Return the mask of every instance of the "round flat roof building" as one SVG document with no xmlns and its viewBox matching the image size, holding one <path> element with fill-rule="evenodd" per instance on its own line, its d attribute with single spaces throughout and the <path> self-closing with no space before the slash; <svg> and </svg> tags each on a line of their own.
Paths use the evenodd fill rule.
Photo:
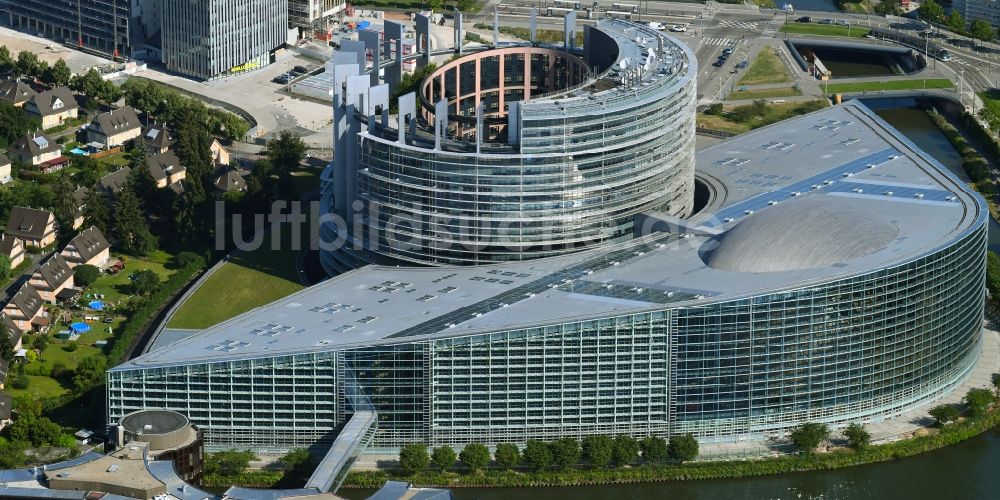
<svg viewBox="0 0 1000 500">
<path fill-rule="evenodd" d="M 395 120 L 390 120 L 389 87 L 371 85 L 371 75 L 359 75 L 357 62 L 333 65 L 336 159 L 323 175 L 321 211 L 337 216 L 321 225 L 323 267 L 332 275 L 365 263 L 445 265 L 473 265 L 551 256 L 633 238 L 635 216 L 650 212 L 680 217 L 691 215 L 694 197 L 695 112 L 697 60 L 688 48 L 654 29 L 626 21 L 604 20 L 585 28 L 583 49 L 509 44 L 464 55 L 432 70 L 418 85 L 415 93 L 401 95 L 394 106 Z"/>
</svg>

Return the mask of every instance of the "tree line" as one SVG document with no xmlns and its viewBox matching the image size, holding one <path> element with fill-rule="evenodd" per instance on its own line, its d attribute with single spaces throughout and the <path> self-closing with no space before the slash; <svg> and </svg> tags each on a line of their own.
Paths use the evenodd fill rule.
<svg viewBox="0 0 1000 500">
<path fill-rule="evenodd" d="M 677 463 L 693 460 L 698 454 L 698 442 L 691 433 L 671 437 L 669 441 L 661 437 L 651 436 L 639 440 L 627 435 L 610 436 L 606 435 L 587 436 L 581 440 L 565 437 L 549 442 L 528 439 L 523 449 L 512 443 L 497 444 L 492 459 L 501 469 L 513 469 L 523 465 L 537 472 L 551 469 L 564 470 L 577 466 L 586 465 L 599 468 L 629 466 L 639 463 L 661 463 L 668 460 Z M 399 457 L 400 467 L 405 474 L 411 475 L 432 467 L 441 471 L 452 469 L 459 461 L 469 472 L 484 470 L 489 466 L 491 456 L 488 448 L 482 443 L 468 443 L 458 454 L 451 446 L 439 446 L 430 451 L 424 443 L 410 443 L 401 447 Z"/>
</svg>

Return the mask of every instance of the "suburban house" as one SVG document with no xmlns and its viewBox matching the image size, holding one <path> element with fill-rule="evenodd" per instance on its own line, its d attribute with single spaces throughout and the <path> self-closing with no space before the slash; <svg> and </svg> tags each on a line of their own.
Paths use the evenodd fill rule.
<svg viewBox="0 0 1000 500">
<path fill-rule="evenodd" d="M 4 315 L 0 314 L 0 334 L 6 334 L 11 336 L 13 341 L 13 350 L 15 353 L 22 348 L 22 337 L 23 333 Z M 11 397 L 5 394 L 0 393 L 0 431 L 6 425 L 10 423 Z M 4 389 L 6 380 L 9 373 L 9 362 L 0 357 L 0 390 Z"/>
<path fill-rule="evenodd" d="M 105 198 L 109 200 L 113 199 L 120 189 L 127 184 L 131 171 L 127 165 L 119 169 L 100 178 L 94 188 Z"/>
<path fill-rule="evenodd" d="M 78 103 L 69 88 L 62 86 L 51 90 L 36 94 L 23 106 L 27 112 L 40 117 L 43 130 L 61 125 L 66 119 L 78 118 Z"/>
<path fill-rule="evenodd" d="M 36 327 L 46 327 L 49 322 L 43 307 L 44 302 L 36 290 L 30 284 L 24 284 L 4 307 L 3 314 L 10 322 L 12 326 L 22 333 L 30 331 Z"/>
<path fill-rule="evenodd" d="M 186 177 L 186 167 L 180 164 L 179 158 L 172 152 L 168 152 L 150 156 L 146 160 L 150 173 L 156 183 L 157 187 L 162 188 L 170 187 L 176 190 L 180 187 L 179 183 Z"/>
<path fill-rule="evenodd" d="M 152 155 L 164 153 L 168 151 L 173 144 L 173 140 L 169 132 L 164 124 L 160 124 L 154 123 L 143 131 L 141 140 L 141 144 L 148 153 Z"/>
<path fill-rule="evenodd" d="M 33 97 L 37 94 L 31 87 L 17 79 L 10 79 L 0 82 L 0 101 L 8 102 L 16 107 L 21 107 Z"/>
<path fill-rule="evenodd" d="M 0 394 L 0 431 L 12 423 L 13 396 L 5 394 Z M 0 389 L 3 389 L 7 370 L 6 361 L 0 360 L 0 382 Z"/>
<path fill-rule="evenodd" d="M 72 195 L 74 202 L 74 217 L 72 225 L 72 229 L 78 229 L 84 224 L 84 215 L 83 211 L 86 205 L 86 199 L 89 192 L 89 189 L 85 187 L 81 187 L 74 191 Z"/>
<path fill-rule="evenodd" d="M 12 162 L 4 154 L 0 153 L 0 184 L 6 184 L 12 181 L 12 167 L 11 169 Z"/>
<path fill-rule="evenodd" d="M 55 215 L 49 211 L 23 207 L 13 207 L 5 227 L 6 234 L 21 239 L 25 246 L 45 247 L 56 242 L 57 235 Z"/>
<path fill-rule="evenodd" d="M 50 162 L 58 160 L 61 156 L 61 146 L 53 140 L 41 133 L 34 132 L 25 135 L 16 141 L 13 145 L 8 148 L 10 154 L 10 158 L 21 163 L 37 166 Z"/>
<path fill-rule="evenodd" d="M 0 236 L 0 253 L 8 258 L 11 268 L 14 269 L 24 261 L 25 255 L 25 250 L 23 242 L 18 238 L 5 233 Z"/>
<path fill-rule="evenodd" d="M 29 279 L 29 285 L 33 287 L 44 301 L 52 304 L 56 303 L 57 295 L 64 289 L 73 287 L 74 283 L 74 272 L 65 259 L 61 254 L 54 254 L 42 264 Z"/>
<path fill-rule="evenodd" d="M 93 226 L 81 232 L 69 242 L 60 254 L 65 260 L 71 268 L 86 264 L 98 267 L 102 267 L 110 260 L 110 245 L 100 230 Z"/>
<path fill-rule="evenodd" d="M 210 146 L 210 150 L 213 156 L 213 160 L 215 164 L 226 165 L 230 165 L 230 154 L 217 139 L 214 138 Z"/>
<path fill-rule="evenodd" d="M 213 184 L 217 190 L 223 193 L 234 191 L 244 191 L 248 188 L 246 182 L 241 175 L 229 166 L 222 166 L 215 171 Z"/>
<path fill-rule="evenodd" d="M 140 136 L 142 130 L 138 115 L 133 108 L 127 106 L 95 116 L 87 129 L 88 142 L 97 142 L 105 145 L 108 149 L 120 146 L 127 142 Z"/>
</svg>

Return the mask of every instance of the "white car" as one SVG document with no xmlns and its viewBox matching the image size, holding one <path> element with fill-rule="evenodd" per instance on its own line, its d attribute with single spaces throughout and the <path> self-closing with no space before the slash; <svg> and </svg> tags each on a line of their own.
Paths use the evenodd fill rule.
<svg viewBox="0 0 1000 500">
<path fill-rule="evenodd" d="M 684 25 L 674 25 L 669 29 L 673 32 L 686 32 L 688 28 Z"/>
<path fill-rule="evenodd" d="M 658 31 L 662 31 L 663 30 L 667 28 L 662 24 L 657 22 L 649 22 L 648 25 L 650 28 Z"/>
</svg>

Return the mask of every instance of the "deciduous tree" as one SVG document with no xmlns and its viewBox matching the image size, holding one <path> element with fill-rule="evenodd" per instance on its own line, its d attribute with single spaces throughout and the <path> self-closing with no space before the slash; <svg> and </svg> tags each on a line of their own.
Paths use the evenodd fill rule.
<svg viewBox="0 0 1000 500">
<path fill-rule="evenodd" d="M 829 437 L 829 428 L 824 424 L 820 423 L 806 422 L 794 428 L 791 433 L 791 440 L 793 444 L 800 452 L 807 453 L 813 453 L 818 445 Z"/>
<path fill-rule="evenodd" d="M 649 463 L 654 463 L 661 462 L 668 457 L 668 446 L 666 440 L 657 436 L 651 436 L 643 439 L 639 442 L 643 460 Z"/>
<path fill-rule="evenodd" d="M 606 435 L 594 435 L 585 437 L 582 441 L 582 452 L 584 460 L 594 466 L 599 467 L 605 467 L 611 462 L 613 454 L 614 440 Z"/>
<path fill-rule="evenodd" d="M 671 436 L 667 451 L 669 458 L 678 462 L 683 462 L 692 460 L 697 457 L 699 450 L 699 443 L 691 433 Z"/>
<path fill-rule="evenodd" d="M 986 414 L 995 400 L 993 395 L 989 390 L 980 388 L 975 388 L 969 390 L 963 400 L 969 410 L 970 415 L 974 417 L 980 417 Z"/>
<path fill-rule="evenodd" d="M 522 461 L 518 447 L 514 444 L 510 443 L 504 443 L 497 445 L 494 455 L 494 457 L 498 464 L 506 469 L 510 469 L 517 466 Z"/>
<path fill-rule="evenodd" d="M 950 422 L 957 420 L 961 413 L 954 406 L 946 404 L 941 404 L 929 410 L 929 415 L 937 421 L 939 425 L 944 425 Z"/>
<path fill-rule="evenodd" d="M 480 443 L 469 443 L 464 447 L 459 455 L 459 458 L 463 464 L 471 470 L 475 471 L 484 469 L 488 466 L 490 459 L 490 454 L 488 448 L 484 445 Z"/>
<path fill-rule="evenodd" d="M 445 471 L 454 466 L 457 457 L 454 449 L 449 446 L 441 446 L 434 449 L 431 457 L 431 461 L 434 466 L 442 471 Z"/>
<path fill-rule="evenodd" d="M 401 467 L 405 474 L 410 475 L 427 468 L 430 462 L 430 457 L 429 457 L 426 445 L 419 443 L 409 443 L 400 448 L 400 454 L 399 458 Z"/>
<path fill-rule="evenodd" d="M 552 464 L 552 455 L 550 447 L 546 443 L 535 440 L 528 440 L 522 454 L 524 462 L 536 471 L 541 471 L 548 467 Z"/>
<path fill-rule="evenodd" d="M 552 451 L 552 462 L 558 468 L 564 470 L 572 466 L 577 464 L 580 460 L 581 453 L 580 444 L 577 440 L 570 437 L 565 437 L 556 440 L 549 444 Z"/>
<path fill-rule="evenodd" d="M 856 450 L 861 450 L 869 446 L 871 441 L 871 434 L 860 424 L 855 422 L 850 424 L 845 430 L 843 434 L 847 438 L 849 447 Z"/>
<path fill-rule="evenodd" d="M 637 460 L 640 449 L 636 440 L 631 436 L 620 434 L 614 439 L 613 458 L 614 463 L 621 465 L 628 465 L 632 464 Z"/>
</svg>

